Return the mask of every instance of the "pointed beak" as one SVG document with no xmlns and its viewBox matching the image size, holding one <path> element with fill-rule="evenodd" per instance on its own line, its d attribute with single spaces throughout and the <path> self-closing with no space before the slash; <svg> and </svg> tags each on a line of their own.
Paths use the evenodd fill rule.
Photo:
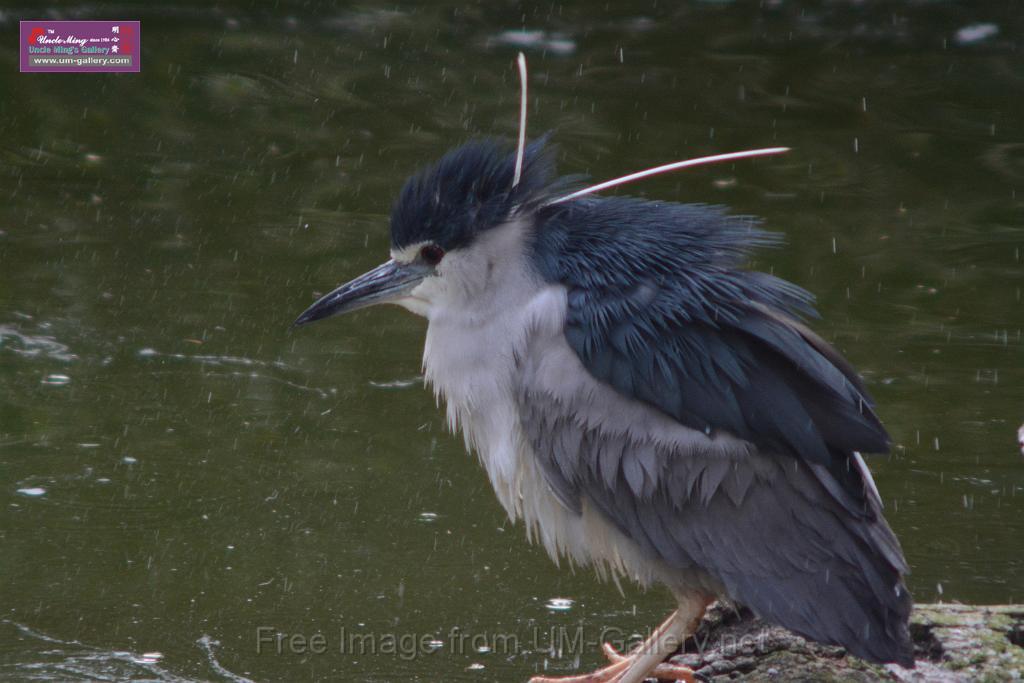
<svg viewBox="0 0 1024 683">
<path fill-rule="evenodd" d="M 381 303 L 394 303 L 406 296 L 426 277 L 434 272 L 434 267 L 420 263 L 401 264 L 392 259 L 323 296 L 303 312 L 293 323 L 293 327 L 301 326 L 312 322 Z"/>
</svg>

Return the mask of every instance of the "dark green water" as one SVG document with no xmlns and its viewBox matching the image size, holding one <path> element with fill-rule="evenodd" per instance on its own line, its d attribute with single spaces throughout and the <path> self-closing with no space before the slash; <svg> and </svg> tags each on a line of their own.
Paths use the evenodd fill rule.
<svg viewBox="0 0 1024 683">
<path fill-rule="evenodd" d="M 569 671 L 578 659 L 547 652 L 550 627 L 583 628 L 582 666 L 598 664 L 597 639 L 646 630 L 671 608 L 667 595 L 599 584 L 589 571 L 558 569 L 504 519 L 481 469 L 452 436 L 418 378 L 424 323 L 397 309 L 375 310 L 290 333 L 287 325 L 315 296 L 386 258 L 389 202 L 409 171 L 473 134 L 515 135 L 517 89 L 507 31 L 541 31 L 526 49 L 532 68 L 531 131 L 554 129 L 564 170 L 602 179 L 671 160 L 752 147 L 791 145 L 790 155 L 660 177 L 631 191 L 668 200 L 724 202 L 788 234 L 787 248 L 759 255 L 758 263 L 816 292 L 824 318 L 815 325 L 862 369 L 897 446 L 891 456 L 871 460 L 893 526 L 904 541 L 918 601 L 1024 602 L 1024 465 L 1014 435 L 1024 416 L 1022 268 L 1024 193 L 1024 69 L 1013 5 L 985 14 L 949 5 L 750 9 L 715 2 L 668 10 L 662 3 L 610 10 L 586 5 L 336 5 L 313 3 L 179 8 L 78 6 L 67 18 L 141 18 L 143 65 L 141 75 L 17 74 L 16 21 L 43 13 L 23 6 L 0 12 L 0 678 L 338 680 L 522 680 L 546 663 Z M 323 637 L 325 653 L 314 653 L 257 641 L 269 632 Z M 341 652 L 353 634 L 371 635 L 378 654 Z M 980 41 L 956 32 L 981 22 L 999 30 Z M 388 654 L 387 633 L 403 638 Z"/>
</svg>

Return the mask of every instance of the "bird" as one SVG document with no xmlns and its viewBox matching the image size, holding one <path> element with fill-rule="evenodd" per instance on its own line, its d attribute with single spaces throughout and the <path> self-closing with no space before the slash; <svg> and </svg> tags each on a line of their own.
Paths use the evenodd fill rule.
<svg viewBox="0 0 1024 683">
<path fill-rule="evenodd" d="M 862 379 L 850 363 L 806 324 L 816 315 L 811 294 L 793 283 L 748 267 L 748 257 L 757 249 L 779 247 L 782 239 L 751 216 L 733 215 L 725 207 L 599 194 L 604 190 L 653 173 L 723 159 L 781 153 L 781 147 L 682 161 L 584 188 L 581 177 L 556 174 L 556 148 L 548 134 L 526 144 L 526 69 L 519 55 L 522 102 L 518 145 L 495 138 L 472 138 L 407 179 L 390 211 L 390 260 L 319 298 L 295 320 L 297 326 L 378 304 L 393 303 L 427 319 L 423 356 L 424 380 L 443 401 L 448 425 L 478 457 L 501 505 L 552 558 L 594 568 L 600 577 L 668 587 L 677 607 L 634 651 L 624 654 L 604 645 L 609 664 L 591 673 L 562 677 L 534 676 L 532 683 L 636 683 L 647 678 L 693 681 L 693 671 L 665 661 L 695 630 L 711 602 L 744 606 L 760 617 L 811 640 L 839 646 L 866 661 L 914 667 L 913 648 L 907 625 L 913 601 L 903 578 L 910 572 L 862 453 L 885 453 L 891 444 Z"/>
</svg>

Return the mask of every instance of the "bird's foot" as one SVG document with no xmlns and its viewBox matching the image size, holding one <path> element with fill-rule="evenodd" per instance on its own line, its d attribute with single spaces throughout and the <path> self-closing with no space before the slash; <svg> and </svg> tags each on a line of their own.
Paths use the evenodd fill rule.
<svg viewBox="0 0 1024 683">
<path fill-rule="evenodd" d="M 605 655 L 610 662 L 608 666 L 587 674 L 561 677 L 553 677 L 541 676 L 531 678 L 528 683 L 618 683 L 627 672 L 636 655 L 623 655 L 606 642 L 602 647 Z M 663 662 L 647 673 L 647 678 L 662 681 L 683 681 L 687 683 L 695 683 L 692 669 L 684 666 Z"/>
<path fill-rule="evenodd" d="M 647 678 L 662 681 L 682 681 L 686 683 L 695 683 L 693 670 L 688 667 L 667 662 L 662 662 L 647 674 Z M 629 665 L 636 655 L 623 655 L 608 643 L 603 643 L 602 649 L 606 657 L 613 665 L 620 664 Z"/>
</svg>

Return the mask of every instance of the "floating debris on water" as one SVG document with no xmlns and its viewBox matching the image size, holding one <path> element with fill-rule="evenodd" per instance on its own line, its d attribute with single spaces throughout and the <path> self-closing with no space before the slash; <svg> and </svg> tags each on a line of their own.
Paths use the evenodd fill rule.
<svg viewBox="0 0 1024 683">
<path fill-rule="evenodd" d="M 411 387 L 419 384 L 422 380 L 422 375 L 407 379 L 401 379 L 383 382 L 378 382 L 370 381 L 369 385 L 375 388 L 386 389 L 399 389 Z"/>
<path fill-rule="evenodd" d="M 504 45 L 528 49 L 544 50 L 557 55 L 570 55 L 576 50 L 576 43 L 563 34 L 546 32 L 541 30 L 507 30 L 487 39 L 487 47 L 494 45 Z"/>
<path fill-rule="evenodd" d="M 545 603 L 546 608 L 552 611 L 558 611 L 562 612 L 570 610 L 574 604 L 574 600 L 566 598 L 552 598 Z"/>
<path fill-rule="evenodd" d="M 24 488 L 20 488 L 16 491 L 18 494 L 30 497 L 39 497 L 45 495 L 47 492 L 45 488 L 41 487 L 28 487 Z"/>
<path fill-rule="evenodd" d="M 163 658 L 163 654 L 159 652 L 148 652 L 131 658 L 133 662 L 139 664 L 154 664 L 159 662 Z"/>
<path fill-rule="evenodd" d="M 136 352 L 139 357 L 160 357 L 178 360 L 188 360 L 217 365 L 237 365 L 251 367 L 272 367 L 282 369 L 293 369 L 281 361 L 264 361 L 238 356 L 203 354 L 164 353 L 149 347 L 145 347 Z"/>
<path fill-rule="evenodd" d="M 998 25 L 991 23 L 979 23 L 966 26 L 958 30 L 954 37 L 954 42 L 959 45 L 971 45 L 979 43 L 998 34 L 999 30 Z"/>
<path fill-rule="evenodd" d="M 61 374 L 49 374 L 41 380 L 41 383 L 47 385 L 60 386 L 68 384 L 72 381 L 69 376 Z"/>
</svg>

